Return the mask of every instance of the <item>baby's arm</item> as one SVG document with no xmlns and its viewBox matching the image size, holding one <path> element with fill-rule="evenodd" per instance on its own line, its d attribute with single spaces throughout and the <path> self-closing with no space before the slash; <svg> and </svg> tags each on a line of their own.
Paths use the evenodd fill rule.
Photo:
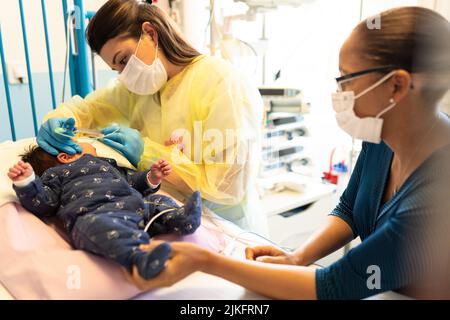
<svg viewBox="0 0 450 320">
<path fill-rule="evenodd" d="M 28 210 L 37 216 L 42 217 L 54 215 L 59 207 L 59 201 L 61 188 L 59 178 L 55 175 L 44 173 L 42 179 L 35 176 L 34 171 L 30 164 L 20 161 L 17 164 L 9 169 L 8 176 L 13 182 L 13 187 L 18 197 L 21 204 Z"/>
<path fill-rule="evenodd" d="M 159 190 L 162 179 L 169 175 L 171 172 L 171 166 L 167 161 L 163 160 L 159 160 L 154 164 L 152 165 L 151 170 L 145 172 L 140 172 L 126 168 L 119 167 L 121 174 L 126 178 L 130 185 L 144 195 L 157 192 Z"/>
</svg>

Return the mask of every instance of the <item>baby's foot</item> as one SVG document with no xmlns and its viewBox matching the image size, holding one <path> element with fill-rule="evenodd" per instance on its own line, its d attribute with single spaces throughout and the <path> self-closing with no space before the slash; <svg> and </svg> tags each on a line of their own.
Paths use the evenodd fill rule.
<svg viewBox="0 0 450 320">
<path fill-rule="evenodd" d="M 135 260 L 135 264 L 137 265 L 139 273 L 141 277 L 148 280 L 153 278 L 156 276 L 164 269 L 166 261 L 170 258 L 171 250 L 171 246 L 167 243 L 162 243 L 156 247 L 151 251 L 142 251 L 137 254 Z"/>
<path fill-rule="evenodd" d="M 200 219 L 202 207 L 202 202 L 200 192 L 196 191 L 186 200 L 184 207 L 185 207 L 185 209 L 186 215 L 198 217 Z"/>
<path fill-rule="evenodd" d="M 196 191 L 186 200 L 184 207 L 177 210 L 185 212 L 180 212 L 180 217 L 178 221 L 178 225 L 174 229 L 174 231 L 181 235 L 185 235 L 194 233 L 201 224 L 202 202 L 200 192 Z"/>
</svg>

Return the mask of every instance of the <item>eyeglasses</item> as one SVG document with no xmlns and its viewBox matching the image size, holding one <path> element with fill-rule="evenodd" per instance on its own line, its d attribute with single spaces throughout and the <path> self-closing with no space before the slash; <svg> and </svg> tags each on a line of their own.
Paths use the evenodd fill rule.
<svg viewBox="0 0 450 320">
<path fill-rule="evenodd" d="M 375 68 L 367 69 L 362 71 L 351 73 L 341 77 L 336 78 L 336 81 L 338 86 L 340 90 L 342 90 L 341 85 L 346 82 L 348 82 L 355 79 L 371 73 L 383 73 L 392 71 L 396 69 L 398 69 L 398 67 L 391 65 L 389 66 L 384 66 Z"/>
</svg>

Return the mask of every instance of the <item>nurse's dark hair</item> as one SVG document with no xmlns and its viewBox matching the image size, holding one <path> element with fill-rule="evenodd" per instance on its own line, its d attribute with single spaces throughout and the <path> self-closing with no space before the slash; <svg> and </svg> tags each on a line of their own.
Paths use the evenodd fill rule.
<svg viewBox="0 0 450 320">
<path fill-rule="evenodd" d="M 201 54 L 194 47 L 187 42 L 179 31 L 174 21 L 161 9 L 154 5 L 149 1 L 123 0 L 109 0 L 99 9 L 88 25 L 86 35 L 90 48 L 95 52 L 99 54 L 105 43 L 114 38 L 119 37 L 139 39 L 141 35 L 143 23 L 148 22 L 152 25 L 158 35 L 158 45 L 168 60 L 175 65 L 187 65 L 196 57 Z"/>
<path fill-rule="evenodd" d="M 421 73 L 430 77 L 425 92 L 439 99 L 450 89 L 450 22 L 437 12 L 421 7 L 400 7 L 383 12 L 377 17 L 372 17 L 373 21 L 363 21 L 355 28 L 364 58 L 374 66 L 392 66 L 413 73 Z M 376 23 L 379 17 L 380 28 L 368 28 Z"/>
</svg>

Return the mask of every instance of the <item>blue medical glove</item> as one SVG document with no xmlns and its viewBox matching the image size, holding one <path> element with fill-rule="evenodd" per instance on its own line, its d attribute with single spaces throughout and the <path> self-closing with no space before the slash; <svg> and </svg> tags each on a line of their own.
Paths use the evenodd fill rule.
<svg viewBox="0 0 450 320">
<path fill-rule="evenodd" d="M 63 152 L 71 155 L 82 152 L 82 148 L 68 136 L 74 136 L 75 124 L 75 119 L 71 118 L 51 118 L 42 125 L 38 133 L 37 140 L 38 145 L 47 152 L 56 157 L 61 152 Z"/>
<path fill-rule="evenodd" d="M 105 144 L 120 152 L 136 167 L 139 162 L 144 149 L 144 143 L 138 130 L 127 127 L 122 126 L 115 124 L 100 131 L 106 136 L 102 140 Z"/>
</svg>

